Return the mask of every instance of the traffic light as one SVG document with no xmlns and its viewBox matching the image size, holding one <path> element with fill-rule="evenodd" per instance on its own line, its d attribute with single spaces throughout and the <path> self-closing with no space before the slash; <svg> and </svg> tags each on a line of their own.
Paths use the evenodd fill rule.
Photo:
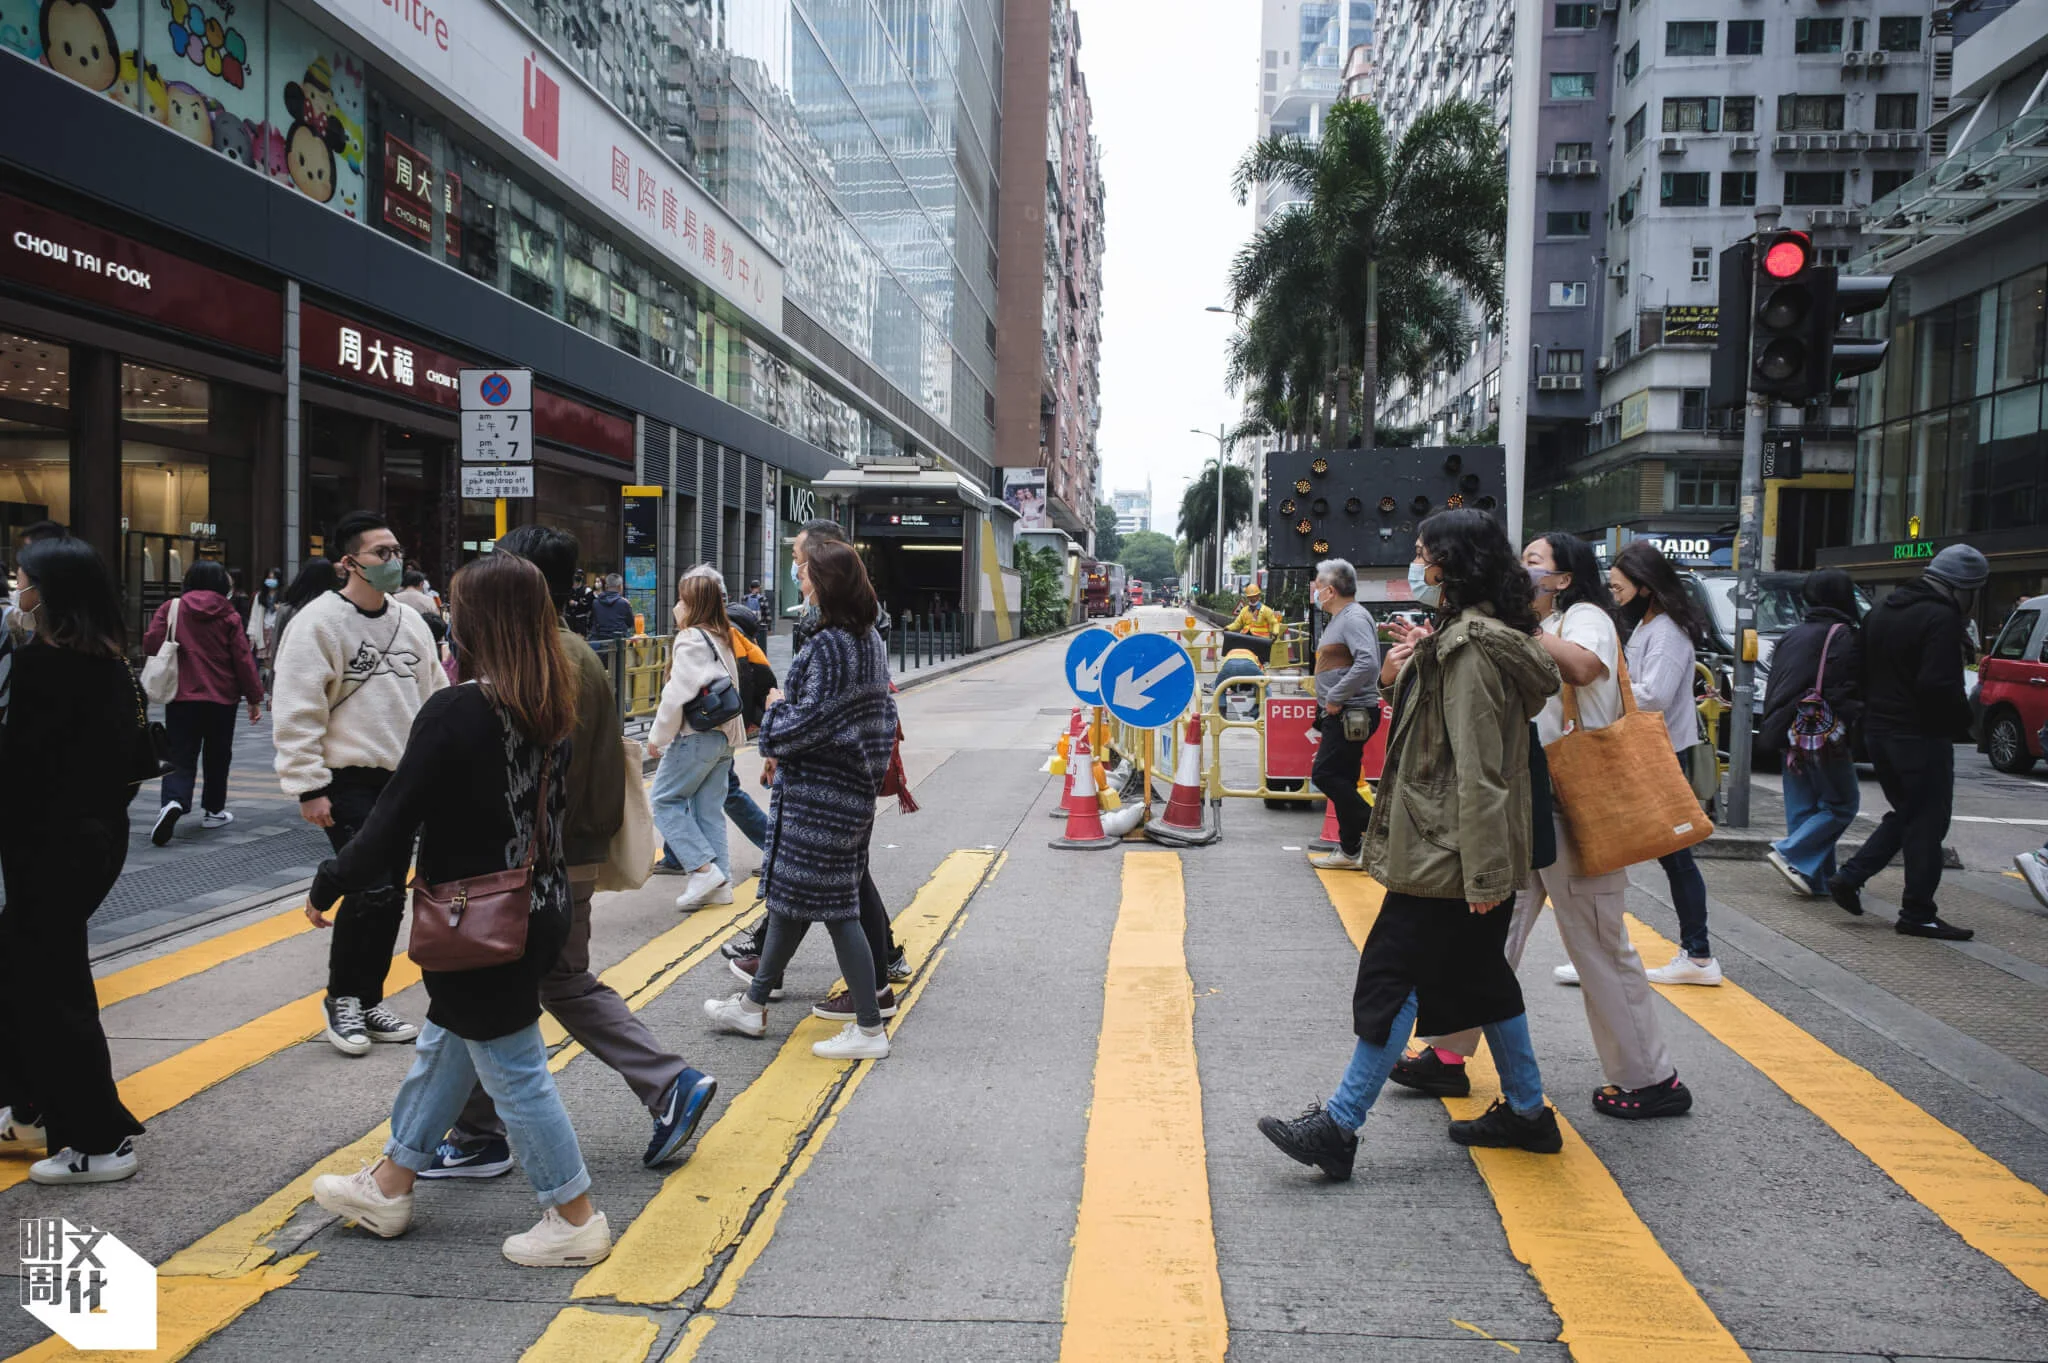
<svg viewBox="0 0 2048 1363">
<path fill-rule="evenodd" d="M 1816 254 L 1808 233 L 1783 230 L 1759 234 L 1754 245 L 1756 271 L 1750 325 L 1748 389 L 1797 406 L 1828 386 L 1825 381 L 1826 348 L 1833 329 L 1832 297 L 1823 300 L 1821 293 L 1831 293 L 1832 271 L 1816 267 Z"/>
<path fill-rule="evenodd" d="M 1710 410 L 1743 408 L 1747 400 L 1750 338 L 1750 314 L 1753 284 L 1753 244 L 1746 239 L 1724 249 L 1718 261 L 1719 299 L 1716 348 L 1712 358 L 1708 399 Z"/>
<path fill-rule="evenodd" d="M 1828 355 L 1823 371 L 1826 387 L 1830 388 L 1841 379 L 1875 371 L 1885 362 L 1889 340 L 1867 338 L 1856 332 L 1842 334 L 1837 328 L 1849 318 L 1877 310 L 1888 301 L 1892 280 L 1891 276 L 1853 276 L 1837 274 L 1832 281 L 1832 306 L 1829 318 Z"/>
</svg>

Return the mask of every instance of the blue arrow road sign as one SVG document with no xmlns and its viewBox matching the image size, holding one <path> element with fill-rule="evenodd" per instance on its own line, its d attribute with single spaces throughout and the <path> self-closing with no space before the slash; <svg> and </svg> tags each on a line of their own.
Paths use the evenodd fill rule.
<svg viewBox="0 0 2048 1363">
<path fill-rule="evenodd" d="M 1076 634 L 1066 653 L 1064 665 L 1066 682 L 1084 705 L 1097 706 L 1105 703 L 1101 683 L 1103 672 L 1102 661 L 1109 650 L 1117 641 L 1117 637 L 1107 628 L 1091 627 Z"/>
<path fill-rule="evenodd" d="M 1100 677 L 1102 696 L 1114 715 L 1137 728 L 1154 729 L 1170 723 L 1184 713 L 1195 693 L 1196 675 L 1192 658 L 1175 638 L 1168 635 L 1139 633 L 1119 641 L 1105 656 Z"/>
</svg>

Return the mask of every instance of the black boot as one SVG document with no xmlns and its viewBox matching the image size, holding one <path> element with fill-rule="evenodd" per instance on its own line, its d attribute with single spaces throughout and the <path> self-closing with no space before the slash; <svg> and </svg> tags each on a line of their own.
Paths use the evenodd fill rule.
<svg viewBox="0 0 2048 1363">
<path fill-rule="evenodd" d="M 1450 1139 L 1462 1145 L 1503 1148 L 1517 1148 L 1538 1154 L 1557 1154 L 1562 1148 L 1562 1138 L 1554 1110 L 1546 1104 L 1535 1117 L 1524 1117 L 1514 1112 L 1504 1099 L 1498 1099 L 1477 1119 L 1454 1121 L 1449 1126 Z"/>
<path fill-rule="evenodd" d="M 1902 917 L 1895 924 L 1896 931 L 1901 934 L 1950 941 L 1968 941 L 1974 937 L 1974 930 L 1948 924 L 1937 916 L 1922 920 L 1912 920 Z"/>
<path fill-rule="evenodd" d="M 1351 1176 L 1358 1142 L 1355 1133 L 1343 1130 L 1318 1103 L 1295 1119 L 1261 1118 L 1258 1123 L 1259 1130 L 1282 1151 L 1298 1162 L 1318 1167 L 1333 1181 L 1347 1181 Z"/>
<path fill-rule="evenodd" d="M 1464 1097 L 1470 1094 L 1470 1082 L 1464 1063 L 1454 1065 L 1444 1062 L 1433 1047 L 1426 1047 L 1416 1056 L 1403 1056 L 1388 1075 L 1391 1082 L 1434 1097 Z"/>
<path fill-rule="evenodd" d="M 1828 894 L 1843 910 L 1853 915 L 1860 916 L 1865 912 L 1860 900 L 1860 886 L 1849 883 L 1838 877 L 1830 881 Z"/>
</svg>

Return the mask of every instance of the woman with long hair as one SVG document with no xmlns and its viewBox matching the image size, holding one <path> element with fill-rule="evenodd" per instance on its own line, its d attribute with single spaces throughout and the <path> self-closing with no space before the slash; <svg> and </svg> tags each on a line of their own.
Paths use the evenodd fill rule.
<svg viewBox="0 0 2048 1363">
<path fill-rule="evenodd" d="M 685 704 L 723 683 L 737 697 L 740 681 L 720 579 L 691 571 L 678 582 L 670 671 L 647 742 L 648 752 L 660 758 L 651 795 L 654 823 L 667 849 L 690 874 L 675 904 L 682 910 L 733 902 L 725 805 L 733 752 L 746 741 L 745 719 L 736 709 L 731 718 L 708 729 L 685 728 Z"/>
<path fill-rule="evenodd" d="M 1652 542 L 1638 538 L 1623 548 L 1606 575 L 1623 624 L 1630 626 L 1624 653 L 1636 706 L 1662 714 L 1677 759 L 1683 767 L 1684 754 L 1701 742 L 1698 713 L 1693 698 L 1696 650 L 1706 637 L 1706 620 L 1669 560 Z M 1666 965 L 1647 972 L 1653 983 L 1717 986 L 1724 980 L 1721 968 L 1713 956 L 1707 929 L 1707 890 L 1690 847 L 1660 857 L 1679 923 L 1681 951 Z"/>
<path fill-rule="evenodd" d="M 299 571 L 281 594 L 275 623 L 270 633 L 270 655 L 273 660 L 279 656 L 285 629 L 294 615 L 312 600 L 341 586 L 340 576 L 332 561 L 324 557 L 314 556 L 305 560 Z"/>
<path fill-rule="evenodd" d="M 1425 1030 L 1483 1028 L 1500 1073 L 1503 1097 L 1476 1119 L 1451 1122 L 1448 1135 L 1461 1144 L 1557 1153 L 1563 1144 L 1555 1113 L 1545 1102 L 1519 984 L 1505 950 L 1512 917 L 1507 903 L 1530 872 L 1533 851 L 1528 723 L 1559 687 L 1558 670 L 1537 643 L 1529 580 L 1498 522 L 1482 511 L 1458 509 L 1435 514 L 1421 523 L 1409 579 L 1416 598 L 1437 612 L 1431 629 L 1403 634 L 1387 665 L 1397 670 L 1384 770 L 1362 846 L 1366 867 L 1387 893 L 1361 954 L 1351 1007 L 1356 1043 L 1345 1075 L 1331 1098 L 1293 1119 L 1262 1117 L 1258 1127 L 1281 1151 L 1337 1180 L 1349 1179 L 1363 1122 L 1418 1021 Z"/>
<path fill-rule="evenodd" d="M 507 963 L 460 971 L 422 971 L 429 1004 L 412 1068 L 395 1099 L 383 1159 L 352 1175 L 321 1175 L 312 1187 L 319 1205 L 383 1238 L 402 1234 L 411 1222 L 415 1177 L 435 1164 L 437 1149 L 479 1082 L 492 1099 L 544 1211 L 539 1224 L 502 1244 L 508 1260 L 535 1267 L 595 1264 L 610 1252 L 609 1223 L 592 1206 L 577 1137 L 547 1067 L 547 1048 L 541 1034 L 539 984 L 560 953 L 570 924 L 570 890 L 561 837 L 571 732 L 578 698 L 577 677 L 558 640 L 552 603 L 539 568 L 515 555 L 497 553 L 464 566 L 452 584 L 464 684 L 440 689 L 418 710 L 402 760 L 362 828 L 316 875 L 309 901 L 318 907 L 386 882 L 389 865 L 419 836 L 416 883 L 440 884 L 531 867 L 531 906 L 522 956 Z"/>
<path fill-rule="evenodd" d="M 266 574 L 256 595 L 247 625 L 246 634 L 262 680 L 267 691 L 270 680 L 269 664 L 281 598 L 282 583 L 279 569 L 273 567 Z"/>
<path fill-rule="evenodd" d="M 195 781 L 203 761 L 202 827 L 215 830 L 233 822 L 234 814 L 226 808 L 237 702 L 245 700 L 251 724 L 260 720 L 265 691 L 246 627 L 229 600 L 230 579 L 227 570 L 217 561 L 198 560 L 185 572 L 181 594 L 158 607 L 145 633 L 143 653 L 153 656 L 168 638 L 175 641 L 178 667 L 176 696 L 164 706 L 171 769 L 161 779 L 161 807 L 150 838 L 155 846 L 167 845 L 180 818 L 191 810 Z"/>
<path fill-rule="evenodd" d="M 823 922 L 832 939 L 854 1016 L 837 1036 L 814 1044 L 816 1054 L 833 1059 L 880 1059 L 890 1052 L 882 1011 L 895 1012 L 894 998 L 878 988 L 876 953 L 860 920 L 875 806 L 890 766 L 897 726 L 884 645 L 874 627 L 879 604 L 857 552 L 845 543 L 818 540 L 799 561 L 800 586 L 818 610 L 818 626 L 788 669 L 788 692 L 771 691 L 758 736 L 761 754 L 776 762 L 763 871 L 763 890 L 768 913 L 763 945 L 747 992 L 705 1001 L 706 1014 L 720 1027 L 752 1038 L 766 1035 L 766 1006 L 779 990 L 782 974 L 808 923 Z"/>
<path fill-rule="evenodd" d="M 45 1185 L 125 1180 L 137 1171 L 131 1138 L 145 1129 L 123 1105 L 115 1084 L 88 953 L 87 924 L 122 870 L 128 846 L 128 816 L 138 738 L 146 725 L 145 701 L 125 659 L 126 638 L 113 579 L 100 555 L 84 540 L 63 536 L 38 540 L 22 549 L 18 563 L 19 607 L 14 620 L 34 635 L 15 652 L 6 725 L 0 741 L 9 779 L 0 782 L 0 872 L 4 872 L 6 903 L 0 910 L 0 1105 L 0 1149 L 45 1146 L 50 1154 L 30 1168 L 30 1179 Z"/>
<path fill-rule="evenodd" d="M 1805 606 L 1802 622 L 1786 633 L 1774 650 L 1755 743 L 1759 758 L 1782 753 L 1782 776 L 1787 835 L 1773 844 L 1767 858 L 1798 894 L 1807 898 L 1827 894 L 1836 870 L 1835 845 L 1859 812 L 1860 794 L 1850 740 L 1864 710 L 1862 671 L 1863 639 L 1852 578 L 1838 568 L 1809 572 L 1801 586 Z M 1818 746 L 1801 748 L 1788 737 L 1806 699 L 1817 686 L 1838 731 L 1809 736 Z M 1809 724 L 1821 717 L 1808 705 Z"/>
</svg>

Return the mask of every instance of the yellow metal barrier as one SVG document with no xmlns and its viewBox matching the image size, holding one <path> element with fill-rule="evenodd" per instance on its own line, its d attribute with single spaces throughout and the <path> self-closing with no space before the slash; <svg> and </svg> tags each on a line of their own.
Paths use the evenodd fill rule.
<svg viewBox="0 0 2048 1363">
<path fill-rule="evenodd" d="M 670 665 L 671 638 L 667 636 L 641 636 L 619 641 L 621 674 L 621 711 L 624 718 L 646 717 L 655 714 Z"/>
<path fill-rule="evenodd" d="M 1278 682 L 1289 689 L 1283 694 L 1308 695 L 1301 676 L 1234 677 L 1218 683 L 1204 710 L 1205 764 L 1209 796 L 1221 796 L 1307 802 L 1323 798 L 1304 777 L 1300 790 L 1277 789 L 1268 784 L 1268 744 L 1266 724 L 1268 690 Z M 1229 730 L 1252 730 L 1257 734 L 1257 787 L 1235 788 L 1224 784 L 1222 768 L 1222 739 Z M 1253 691 L 1255 706 L 1253 719 L 1232 719 L 1225 713 L 1225 693 L 1235 687 Z"/>
<path fill-rule="evenodd" d="M 1717 740 L 1720 719 L 1732 709 L 1730 702 L 1720 694 L 1713 671 L 1706 663 L 1696 662 L 1695 671 L 1699 682 L 1705 690 L 1696 703 L 1706 741 L 1715 744 L 1721 780 L 1725 782 L 1728 766 L 1727 760 L 1718 758 L 1719 748 Z"/>
</svg>

